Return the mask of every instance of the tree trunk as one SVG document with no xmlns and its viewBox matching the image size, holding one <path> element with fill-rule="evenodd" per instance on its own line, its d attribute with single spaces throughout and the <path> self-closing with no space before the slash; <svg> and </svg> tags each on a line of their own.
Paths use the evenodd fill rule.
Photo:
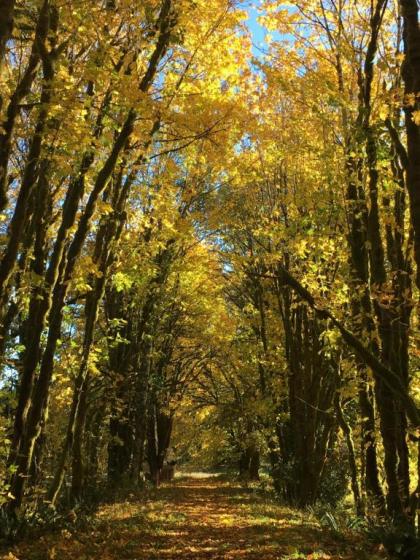
<svg viewBox="0 0 420 560">
<path fill-rule="evenodd" d="M 414 252 L 417 269 L 417 286 L 420 290 L 420 125 L 414 121 L 414 111 L 418 111 L 420 107 L 420 42 L 419 9 L 417 0 L 400 0 L 400 3 L 404 26 L 405 59 L 403 69 L 403 77 L 405 84 L 405 95 L 407 100 L 413 95 L 414 102 L 404 104 L 406 119 L 407 148 L 408 164 L 406 171 L 406 183 L 410 201 L 411 221 L 414 233 Z"/>
<path fill-rule="evenodd" d="M 81 389 L 75 420 L 74 431 L 74 436 L 72 450 L 72 474 L 71 493 L 70 497 L 73 504 L 79 503 L 82 499 L 82 495 L 84 486 L 84 477 L 83 452 L 83 441 L 84 429 L 88 407 L 88 401 L 87 397 L 88 393 L 88 387 L 87 383 L 84 383 Z"/>
<path fill-rule="evenodd" d="M 350 425 L 346 419 L 341 404 L 339 395 L 337 392 L 335 399 L 335 409 L 339 425 L 346 439 L 346 442 L 349 455 L 349 463 L 351 479 L 351 484 L 355 506 L 356 514 L 361 517 L 364 517 L 365 513 L 365 509 L 360 489 L 358 471 L 355 450 L 352 435 L 352 430 Z"/>
<path fill-rule="evenodd" d="M 14 24 L 14 12 L 15 0 L 0 0 L 0 12 L 3 16 L 0 20 L 0 72 L 2 72 L 6 53 L 6 45 L 12 33 Z M 0 193 L 0 212 L 7 206 L 7 196 L 3 189 Z M 0 92 L 0 112 L 2 108 L 3 100 L 1 93 Z"/>
<path fill-rule="evenodd" d="M 359 375 L 360 379 L 359 386 L 359 399 L 361 422 L 361 451 L 364 455 L 364 474 L 366 489 L 368 499 L 372 501 L 375 508 L 381 515 L 385 515 L 385 500 L 379 478 L 375 430 L 376 432 L 375 420 L 375 416 L 372 396 L 366 380 L 366 370 L 363 365 L 363 370 Z"/>
</svg>

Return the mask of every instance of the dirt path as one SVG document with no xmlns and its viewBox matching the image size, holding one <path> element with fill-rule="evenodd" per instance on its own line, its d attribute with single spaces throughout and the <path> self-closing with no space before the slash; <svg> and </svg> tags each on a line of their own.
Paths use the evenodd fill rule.
<svg viewBox="0 0 420 560">
<path fill-rule="evenodd" d="M 12 555 L 2 557 L 23 560 L 125 560 L 212 560 L 331 559 L 360 560 L 376 558 L 363 543 L 355 539 L 334 537 L 302 513 L 285 508 L 266 500 L 251 489 L 209 478 L 180 480 L 175 484 L 165 486 L 141 499 L 104 506 L 98 511 L 89 528 L 69 528 L 43 537 L 36 542 L 21 544 L 10 551 Z"/>
</svg>

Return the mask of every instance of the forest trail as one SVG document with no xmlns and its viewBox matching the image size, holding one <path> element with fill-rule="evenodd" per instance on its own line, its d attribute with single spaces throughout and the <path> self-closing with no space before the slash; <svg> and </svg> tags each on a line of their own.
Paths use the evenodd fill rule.
<svg viewBox="0 0 420 560">
<path fill-rule="evenodd" d="M 273 560 L 306 559 L 355 560 L 380 559 L 363 542 L 351 536 L 338 538 L 320 526 L 305 513 L 283 507 L 264 497 L 254 489 L 212 478 L 198 478 L 188 477 L 163 486 L 141 498 L 132 496 L 130 500 L 101 507 L 95 516 L 90 527 L 79 527 L 46 535 L 36 541 L 22 543 L 11 550 L 3 558 L 25 560 L 179 560 Z"/>
</svg>

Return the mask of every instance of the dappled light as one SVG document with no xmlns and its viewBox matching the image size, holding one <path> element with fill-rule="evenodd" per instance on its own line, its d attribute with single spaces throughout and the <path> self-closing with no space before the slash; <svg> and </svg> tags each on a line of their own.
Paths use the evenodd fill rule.
<svg viewBox="0 0 420 560">
<path fill-rule="evenodd" d="M 67 540 L 55 535 L 43 538 L 37 545 L 23 545 L 13 550 L 17 557 L 34 560 L 44 554 L 64 560 L 83 558 L 100 558 L 104 560 L 130 559 L 145 560 L 175 560 L 179 558 L 202 560 L 208 559 L 247 560 L 290 558 L 358 560 L 380 558 L 365 541 L 348 536 L 339 539 L 331 532 L 324 530 L 309 514 L 279 506 L 260 493 L 256 487 L 245 488 L 241 485 L 229 483 L 216 476 L 203 477 L 203 473 L 192 473 L 173 484 L 160 488 L 158 492 L 146 494 L 139 500 L 133 500 L 101 507 L 91 531 L 67 535 Z"/>
<path fill-rule="evenodd" d="M 420 0 L 0 0 L 0 560 L 205 560 L 420 560 Z"/>
</svg>

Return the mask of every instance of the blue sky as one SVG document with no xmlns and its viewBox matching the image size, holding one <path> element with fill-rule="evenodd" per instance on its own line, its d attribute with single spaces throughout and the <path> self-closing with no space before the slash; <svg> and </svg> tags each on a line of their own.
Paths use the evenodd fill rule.
<svg viewBox="0 0 420 560">
<path fill-rule="evenodd" d="M 263 26 L 258 23 L 257 19 L 261 14 L 256 7 L 261 3 L 257 0 L 255 0 L 247 3 L 247 7 L 245 8 L 248 14 L 247 26 L 251 32 L 253 40 L 253 47 L 252 52 L 257 57 L 262 57 L 264 48 L 268 48 L 265 42 L 266 35 L 270 34 L 273 40 L 279 41 L 282 37 L 285 38 L 287 37 L 276 31 L 272 31 L 268 32 Z M 290 39 L 292 37 L 286 36 Z"/>
<path fill-rule="evenodd" d="M 265 38 L 267 32 L 264 27 L 259 24 L 257 20 L 259 14 L 254 2 L 254 5 L 246 9 L 249 15 L 247 22 L 248 27 L 252 33 L 253 41 L 253 54 L 256 56 L 261 56 L 260 48 L 261 48 Z"/>
</svg>

